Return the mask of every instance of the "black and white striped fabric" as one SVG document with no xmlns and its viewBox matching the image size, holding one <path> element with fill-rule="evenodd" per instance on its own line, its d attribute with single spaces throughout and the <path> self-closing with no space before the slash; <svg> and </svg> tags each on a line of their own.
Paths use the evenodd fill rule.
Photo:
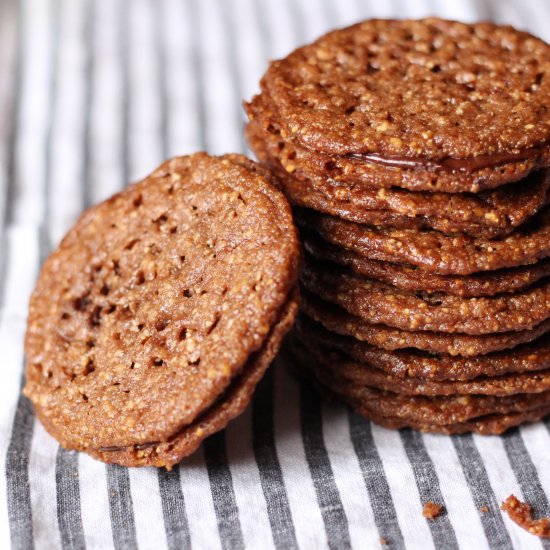
<svg viewBox="0 0 550 550">
<path fill-rule="evenodd" d="M 550 547 L 511 523 L 499 510 L 499 503 L 512 492 L 532 504 L 537 515 L 550 515 L 550 421 L 509 431 L 504 437 L 448 437 L 382 430 L 342 407 L 321 404 L 308 387 L 300 387 L 280 363 L 274 366 L 259 388 L 249 409 L 224 432 L 209 439 L 200 450 L 172 472 L 106 466 L 86 456 L 63 451 L 34 418 L 29 402 L 20 397 L 26 306 L 41 262 L 83 209 L 151 171 L 166 157 L 203 149 L 215 154 L 247 150 L 242 134 L 241 100 L 252 96 L 268 59 L 279 57 L 329 29 L 369 17 L 419 17 L 431 14 L 466 20 L 493 19 L 528 29 L 550 39 L 550 3 L 543 0 L 169 0 L 0 0 L 0 461 L 0 549 L 161 549 L 378 548 L 383 538 L 390 548 L 494 549 Z M 427 522 L 420 513 L 426 500 L 444 504 L 448 514 Z"/>
</svg>

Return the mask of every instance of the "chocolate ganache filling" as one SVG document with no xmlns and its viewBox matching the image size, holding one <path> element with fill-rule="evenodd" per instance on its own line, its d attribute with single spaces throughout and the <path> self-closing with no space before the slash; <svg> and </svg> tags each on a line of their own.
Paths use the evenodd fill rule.
<svg viewBox="0 0 550 550">
<path fill-rule="evenodd" d="M 365 162 L 373 163 L 391 167 L 413 169 L 419 168 L 437 170 L 472 172 L 491 166 L 497 166 L 503 164 L 523 161 L 538 157 L 547 149 L 550 144 L 545 144 L 538 147 L 534 147 L 523 151 L 513 152 L 504 152 L 467 158 L 454 158 L 450 157 L 435 161 L 423 158 L 419 158 L 400 156 L 382 156 L 376 153 L 352 153 L 344 156 L 350 159 Z"/>
</svg>

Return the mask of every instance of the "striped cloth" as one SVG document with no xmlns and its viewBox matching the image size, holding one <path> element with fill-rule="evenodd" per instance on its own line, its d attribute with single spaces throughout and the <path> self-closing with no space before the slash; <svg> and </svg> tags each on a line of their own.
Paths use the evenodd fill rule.
<svg viewBox="0 0 550 550">
<path fill-rule="evenodd" d="M 386 431 L 341 407 L 320 403 L 308 387 L 300 386 L 278 363 L 261 384 L 249 409 L 223 432 L 209 439 L 196 454 L 171 472 L 106 466 L 84 455 L 63 451 L 34 418 L 29 402 L 20 396 L 26 305 L 41 262 L 82 210 L 146 174 L 167 157 L 203 149 L 215 154 L 243 150 L 241 98 L 251 98 L 268 59 L 279 57 L 328 29 L 370 17 L 418 17 L 431 14 L 466 20 L 492 19 L 513 24 L 550 39 L 550 4 L 544 0 L 408 0 L 0 0 L 0 457 L 3 467 L 0 483 L 0 549 L 161 549 L 378 548 L 383 538 L 390 548 L 494 549 L 550 547 L 519 528 L 499 511 L 499 503 L 511 493 L 533 504 L 536 515 L 550 515 L 550 421 L 512 430 L 502 437 L 422 435 L 411 431 Z M 433 522 L 424 519 L 420 511 L 427 500 L 445 505 L 447 513 Z"/>
</svg>

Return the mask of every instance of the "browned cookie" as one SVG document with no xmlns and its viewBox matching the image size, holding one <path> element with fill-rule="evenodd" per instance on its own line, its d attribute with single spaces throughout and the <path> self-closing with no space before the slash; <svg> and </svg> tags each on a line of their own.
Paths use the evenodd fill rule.
<svg viewBox="0 0 550 550">
<path fill-rule="evenodd" d="M 545 279 L 538 284 L 521 291 L 489 297 L 465 298 L 440 293 L 430 294 L 420 292 L 412 293 L 400 290 L 393 286 L 364 277 L 331 263 L 317 261 L 307 255 L 301 275 L 301 282 L 308 290 L 326 301 L 339 305 L 351 314 L 373 324 L 381 324 L 410 331 L 429 331 L 478 335 L 530 329 L 550 317 L 550 279 Z"/>
<path fill-rule="evenodd" d="M 530 330 L 474 336 L 459 333 L 453 334 L 425 331 L 417 331 L 413 332 L 392 328 L 384 325 L 372 324 L 350 314 L 338 306 L 323 301 L 303 288 L 301 294 L 301 309 L 307 316 L 323 325 L 326 329 L 341 335 L 347 335 L 368 343 L 379 348 L 390 350 L 413 348 L 429 352 L 470 357 L 513 348 L 521 344 L 532 342 L 550 331 L 550 319 Z"/>
<path fill-rule="evenodd" d="M 449 396 L 464 395 L 486 395 L 505 396 L 519 394 L 538 393 L 550 391 L 550 369 L 536 372 L 518 373 L 491 377 L 482 375 L 474 379 L 463 381 L 449 379 L 436 381 L 410 377 L 395 376 L 384 371 L 369 363 L 355 361 L 347 354 L 340 350 L 336 350 L 324 343 L 301 336 L 295 333 L 291 339 L 294 349 L 299 346 L 316 368 L 320 365 L 325 369 L 333 373 L 335 377 L 347 380 L 359 386 L 365 386 L 397 393 L 401 395 Z"/>
<path fill-rule="evenodd" d="M 512 521 L 530 533 L 541 538 L 550 538 L 550 517 L 541 517 L 537 519 L 533 518 L 532 506 L 525 502 L 520 501 L 515 495 L 511 494 L 507 498 L 501 505 L 501 510 L 506 512 Z"/>
<path fill-rule="evenodd" d="M 405 291 L 412 292 L 441 292 L 466 298 L 488 296 L 521 290 L 537 282 L 550 274 L 550 259 L 545 259 L 530 265 L 492 271 L 476 273 L 467 276 L 453 275 L 441 276 L 410 265 L 374 260 L 337 246 L 332 245 L 318 236 L 313 232 L 302 230 L 301 235 L 302 245 L 307 252 L 317 258 L 334 262 L 350 268 L 357 273 L 373 279 L 385 282 Z"/>
<path fill-rule="evenodd" d="M 291 345 L 290 349 L 294 362 L 293 366 L 300 370 L 341 399 L 355 407 L 360 404 L 363 409 L 383 417 L 392 417 L 411 421 L 428 423 L 434 426 L 460 423 L 490 414 L 524 413 L 550 406 L 550 391 L 532 394 L 521 394 L 505 396 L 479 395 L 424 396 L 418 395 L 404 395 L 367 386 L 362 386 L 336 375 L 323 364 L 317 362 L 301 347 Z"/>
<path fill-rule="evenodd" d="M 261 83 L 263 93 L 267 96 L 283 132 L 307 148 L 331 155 L 343 156 L 360 164 L 369 164 L 401 186 L 458 191 L 476 191 L 519 179 L 535 167 L 546 163 L 550 138 L 550 114 L 546 108 L 550 98 L 550 82 L 546 76 L 550 69 L 550 47 L 542 41 L 512 28 L 486 23 L 466 24 L 435 19 L 416 20 L 371 20 L 325 35 L 312 44 L 296 50 L 283 60 L 272 63 Z"/>
<path fill-rule="evenodd" d="M 550 184 L 550 173 L 546 170 L 535 172 L 522 181 L 476 195 L 418 192 L 397 188 L 382 189 L 346 182 L 325 169 L 319 173 L 311 173 L 302 162 L 301 155 L 285 146 L 281 149 L 281 138 L 260 129 L 256 119 L 247 126 L 247 136 L 251 147 L 260 161 L 271 168 L 282 184 L 285 194 L 294 205 L 309 208 L 359 223 L 404 229 L 411 228 L 433 228 L 448 234 L 465 233 L 475 237 L 492 238 L 505 236 L 542 208 L 548 201 L 548 188 Z"/>
<path fill-rule="evenodd" d="M 309 210 L 298 209 L 295 214 L 297 222 L 302 226 L 319 234 L 325 241 L 374 260 L 409 264 L 440 275 L 467 275 L 483 271 L 489 271 L 535 263 L 540 259 L 550 256 L 550 207 L 547 207 L 527 223 L 517 229 L 503 240 L 475 239 L 464 235 L 448 236 L 433 230 L 401 230 L 372 227 L 355 223 Z"/>
<path fill-rule="evenodd" d="M 184 457 L 190 455 L 206 437 L 222 429 L 246 408 L 258 383 L 278 351 L 282 339 L 292 325 L 297 309 L 297 300 L 293 298 L 285 305 L 280 319 L 271 332 L 261 349 L 251 356 L 241 372 L 219 398 L 190 425 L 184 427 L 167 442 L 152 442 L 148 444 L 124 448 L 99 449 L 89 453 L 101 460 L 129 466 L 163 466 L 177 463 Z"/>
<path fill-rule="evenodd" d="M 452 435 L 472 432 L 484 435 L 499 435 L 512 428 L 526 423 L 539 421 L 550 414 L 550 404 L 530 411 L 500 414 L 492 414 L 481 416 L 471 420 L 454 424 L 438 425 L 425 421 L 420 422 L 413 420 L 387 416 L 381 416 L 370 410 L 366 409 L 359 403 L 354 406 L 356 411 L 381 426 L 391 429 L 413 428 L 419 431 Z"/>
<path fill-rule="evenodd" d="M 382 349 L 348 336 L 343 336 L 329 331 L 301 313 L 295 326 L 297 340 L 311 346 L 327 347 L 344 353 L 357 362 L 365 364 L 389 374 L 394 378 L 413 379 L 423 381 L 470 380 L 480 377 L 499 377 L 509 374 L 513 376 L 523 373 L 532 373 L 550 369 L 550 335 L 547 334 L 530 344 L 524 344 L 509 350 L 471 357 L 454 356 L 424 352 L 420 350 L 410 349 L 390 351 Z"/>
<path fill-rule="evenodd" d="M 26 343 L 26 393 L 46 426 L 66 448 L 84 450 L 112 461 L 117 459 L 97 453 L 112 447 L 139 447 L 169 442 L 186 427 L 192 426 L 223 395 L 259 350 L 273 348 L 268 339 L 271 333 L 276 344 L 281 336 L 275 326 L 288 327 L 286 308 L 293 308 L 288 298 L 295 284 L 299 258 L 297 238 L 288 203 L 270 182 L 245 159 L 233 156 L 214 158 L 202 153 L 167 161 L 149 177 L 85 212 L 54 253 L 45 262 L 31 299 Z M 171 465 L 193 450 L 199 440 L 196 431 L 194 444 L 181 446 L 181 454 L 169 453 L 153 462 L 157 465 Z M 260 358 L 254 371 L 263 371 Z"/>
</svg>

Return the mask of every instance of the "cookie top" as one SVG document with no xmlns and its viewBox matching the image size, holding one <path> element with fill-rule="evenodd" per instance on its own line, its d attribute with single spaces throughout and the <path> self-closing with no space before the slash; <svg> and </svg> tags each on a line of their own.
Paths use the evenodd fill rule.
<svg viewBox="0 0 550 550">
<path fill-rule="evenodd" d="M 85 212 L 44 265 L 31 298 L 25 347 L 27 384 L 24 390 L 48 425 L 52 424 L 65 446 L 84 450 L 161 442 L 190 424 L 222 394 L 235 376 L 239 374 L 251 355 L 262 347 L 295 284 L 299 260 L 298 241 L 287 200 L 250 161 L 238 156 L 214 157 L 201 153 L 169 160 L 146 179 Z"/>
<path fill-rule="evenodd" d="M 262 81 L 262 87 L 277 108 L 285 131 L 310 149 L 343 155 L 380 155 L 381 159 L 398 164 L 431 161 L 448 168 L 468 170 L 483 165 L 493 165 L 535 154 L 538 148 L 547 147 L 550 139 L 550 47 L 541 40 L 511 27 L 487 23 L 467 24 L 431 18 L 420 20 L 370 20 L 326 34 L 310 45 L 297 49 L 285 59 L 272 63 Z"/>
<path fill-rule="evenodd" d="M 293 323 L 297 308 L 297 296 L 292 296 L 284 307 L 280 318 L 268 337 L 262 348 L 251 356 L 240 374 L 234 378 L 230 385 L 225 391 L 222 398 L 218 398 L 211 407 L 204 411 L 196 421 L 185 427 L 165 442 L 152 442 L 146 445 L 136 445 L 129 447 L 118 447 L 95 450 L 89 454 L 103 461 L 128 466 L 163 466 L 169 469 L 194 451 L 206 437 L 224 428 L 230 420 L 242 413 L 250 401 L 257 384 L 272 361 L 279 348 L 281 341 Z"/>
</svg>

